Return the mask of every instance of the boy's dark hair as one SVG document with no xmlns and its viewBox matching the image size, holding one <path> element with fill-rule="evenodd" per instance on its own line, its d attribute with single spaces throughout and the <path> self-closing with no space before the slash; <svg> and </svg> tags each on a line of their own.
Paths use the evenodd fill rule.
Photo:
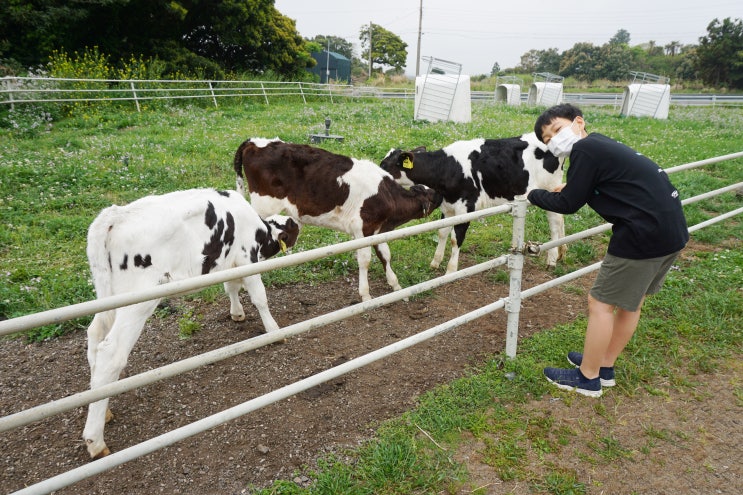
<svg viewBox="0 0 743 495">
<path fill-rule="evenodd" d="M 572 121 L 579 116 L 583 116 L 582 111 L 577 107 L 567 103 L 551 107 L 542 113 L 535 122 L 534 131 L 538 139 L 543 142 L 542 135 L 542 128 L 545 126 L 550 124 L 555 118 L 565 118 Z"/>
</svg>

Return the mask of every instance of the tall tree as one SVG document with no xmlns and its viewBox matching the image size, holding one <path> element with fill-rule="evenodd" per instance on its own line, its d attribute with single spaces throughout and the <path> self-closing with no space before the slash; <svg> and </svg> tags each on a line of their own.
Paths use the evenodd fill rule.
<svg viewBox="0 0 743 495">
<path fill-rule="evenodd" d="M 296 30 L 295 22 L 275 9 L 273 0 L 193 0 L 185 19 L 185 32 L 186 48 L 195 53 L 216 61 L 228 70 L 238 72 L 261 72 L 271 70 L 283 76 L 290 77 L 296 75 L 305 68 L 312 65 L 311 58 L 303 40 Z"/>
<path fill-rule="evenodd" d="M 560 64 L 561 56 L 558 52 L 557 47 L 545 50 L 537 50 L 533 49 L 523 54 L 520 59 L 520 63 L 517 69 L 526 72 L 548 72 L 557 73 L 560 68 Z"/>
<path fill-rule="evenodd" d="M 341 37 L 328 35 L 318 35 L 308 41 L 317 43 L 323 50 L 327 50 L 329 45 L 331 52 L 339 53 L 350 60 L 353 58 L 353 47 L 352 43 Z"/>
<path fill-rule="evenodd" d="M 672 57 L 676 55 L 679 51 L 681 46 L 680 42 L 676 41 L 671 41 L 671 42 L 665 45 L 664 48 L 667 55 Z"/>
<path fill-rule="evenodd" d="M 595 60 L 595 64 L 593 69 L 595 78 L 607 79 L 613 81 L 623 80 L 627 78 L 632 67 L 633 63 L 632 53 L 628 45 L 607 43 L 598 49 Z"/>
<path fill-rule="evenodd" d="M 647 51 L 650 56 L 655 56 L 664 54 L 663 53 L 663 48 L 657 45 L 657 41 L 651 40 L 647 43 Z"/>
<path fill-rule="evenodd" d="M 715 18 L 707 27 L 707 35 L 699 38 L 699 45 L 696 51 L 696 70 L 705 82 L 714 86 L 727 86 L 738 89 L 743 88 L 743 22 L 740 18 L 734 21 L 730 18 L 726 18 L 721 22 Z"/>
<path fill-rule="evenodd" d="M 396 72 L 401 72 L 405 69 L 407 54 L 407 44 L 400 37 L 378 25 L 372 23 L 363 26 L 360 33 L 361 47 L 361 57 L 366 59 L 368 63 L 370 59 L 369 43 L 371 42 L 371 69 L 373 70 L 373 64 L 391 66 Z"/>
<path fill-rule="evenodd" d="M 134 43 L 142 32 L 148 35 L 147 19 L 153 17 L 161 23 L 164 30 L 181 20 L 178 16 L 172 17 L 173 9 L 164 8 L 168 2 L 158 1 L 139 3 L 126 0 L 91 0 L 84 2 L 66 2 L 62 0 L 5 0 L 0 3 L 0 57 L 14 60 L 25 66 L 40 64 L 54 50 L 64 49 L 71 51 L 98 46 L 116 56 Z M 123 28 L 129 23 L 133 23 L 139 29 L 128 34 Z M 142 18 L 140 23 L 131 14 L 140 7 Z"/>
<path fill-rule="evenodd" d="M 96 46 L 114 62 L 140 56 L 157 57 L 181 72 L 213 65 L 228 71 L 262 72 L 269 70 L 286 77 L 297 75 L 312 61 L 304 41 L 297 32 L 294 21 L 284 16 L 274 8 L 274 0 L 89 0 L 72 2 L 63 0 L 2 0 L 0 4 L 0 58 L 14 59 L 26 67 L 44 62 L 53 50 L 79 51 Z"/>
<path fill-rule="evenodd" d="M 614 45 L 630 45 L 630 33 L 624 29 L 620 29 L 609 41 L 609 44 Z"/>
<path fill-rule="evenodd" d="M 562 56 L 559 74 L 565 76 L 572 76 L 584 81 L 590 81 L 596 78 L 595 66 L 599 48 L 588 42 L 576 43 L 572 48 L 565 51 Z"/>
<path fill-rule="evenodd" d="M 540 50 L 538 53 L 538 63 L 536 69 L 539 72 L 546 72 L 557 73 L 559 70 L 562 57 L 556 48 L 551 48 L 546 50 Z"/>
</svg>

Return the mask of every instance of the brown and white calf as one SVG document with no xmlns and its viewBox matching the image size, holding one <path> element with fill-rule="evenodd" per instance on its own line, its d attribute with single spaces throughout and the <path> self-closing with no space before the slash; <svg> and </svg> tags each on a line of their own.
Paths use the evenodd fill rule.
<svg viewBox="0 0 743 495">
<path fill-rule="evenodd" d="M 352 158 L 307 145 L 286 143 L 279 140 L 251 139 L 242 143 L 235 153 L 234 162 L 238 190 L 245 192 L 244 179 L 247 180 L 251 204 L 260 215 L 269 215 L 285 212 L 300 223 L 328 228 L 350 234 L 356 239 L 389 231 L 411 220 L 427 217 L 441 202 L 441 195 L 423 185 L 407 189 L 396 183 L 392 176 L 371 161 Z M 365 247 L 357 251 L 359 270 L 359 293 L 363 301 L 370 299 L 368 272 L 371 259 L 371 248 Z M 374 246 L 377 256 L 383 264 L 388 284 L 395 290 L 401 289 L 398 279 L 390 264 L 390 251 L 386 242 Z"/>
<path fill-rule="evenodd" d="M 381 167 L 392 175 L 401 185 L 423 184 L 440 192 L 444 198 L 440 208 L 445 218 L 503 204 L 536 188 L 551 190 L 562 183 L 564 159 L 555 157 L 536 137 L 534 132 L 517 137 L 498 139 L 478 139 L 455 142 L 440 150 L 428 152 L 422 147 L 409 151 L 392 149 L 381 162 Z M 431 265 L 434 269 L 440 265 L 444 255 L 447 237 L 451 232 L 451 254 L 447 267 L 447 274 L 458 270 L 459 252 L 470 223 L 465 223 L 439 230 L 439 240 Z M 561 214 L 546 212 L 552 240 L 564 237 L 564 220 Z M 566 249 L 562 246 L 548 251 L 547 261 L 549 266 L 554 266 Z"/>
<path fill-rule="evenodd" d="M 278 216 L 262 220 L 243 196 L 235 191 L 218 191 L 210 189 L 195 189 L 142 198 L 124 206 L 112 206 L 103 210 L 89 227 L 87 253 L 96 293 L 99 298 L 150 287 L 264 260 L 295 244 L 300 228 L 291 218 Z M 156 299 L 96 314 L 88 329 L 88 346 L 87 355 L 91 371 L 91 389 L 117 381 L 147 319 L 154 311 L 160 300 Z M 230 300 L 232 320 L 241 321 L 246 317 L 239 297 L 239 289 L 244 286 L 258 311 L 267 333 L 279 329 L 269 310 L 266 293 L 259 273 L 242 279 L 226 282 L 224 286 Z M 108 398 L 90 404 L 83 435 L 90 456 L 96 458 L 110 454 L 102 436 L 108 412 Z"/>
</svg>

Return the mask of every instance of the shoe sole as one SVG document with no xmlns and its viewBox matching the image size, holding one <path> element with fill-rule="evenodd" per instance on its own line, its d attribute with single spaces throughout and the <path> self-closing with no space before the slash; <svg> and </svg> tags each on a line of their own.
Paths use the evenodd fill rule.
<svg viewBox="0 0 743 495">
<path fill-rule="evenodd" d="M 616 383 L 615 379 L 611 379 L 605 380 L 607 379 L 600 378 L 600 380 L 602 387 L 612 387 L 616 385 Z M 577 368 L 581 367 L 568 358 L 568 362 L 573 366 Z"/>
<path fill-rule="evenodd" d="M 578 388 L 578 387 L 561 384 L 554 381 L 547 377 L 545 377 L 548 381 L 557 387 L 563 390 L 572 391 L 585 396 L 593 398 L 598 398 L 602 396 L 602 390 L 592 391 Z"/>
</svg>

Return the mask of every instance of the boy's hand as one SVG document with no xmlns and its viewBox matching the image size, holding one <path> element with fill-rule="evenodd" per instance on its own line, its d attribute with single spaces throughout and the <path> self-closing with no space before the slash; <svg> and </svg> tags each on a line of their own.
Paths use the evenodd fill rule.
<svg viewBox="0 0 743 495">
<path fill-rule="evenodd" d="M 561 192 L 564 187 L 567 184 L 563 183 L 553 188 L 552 192 Z"/>
</svg>

